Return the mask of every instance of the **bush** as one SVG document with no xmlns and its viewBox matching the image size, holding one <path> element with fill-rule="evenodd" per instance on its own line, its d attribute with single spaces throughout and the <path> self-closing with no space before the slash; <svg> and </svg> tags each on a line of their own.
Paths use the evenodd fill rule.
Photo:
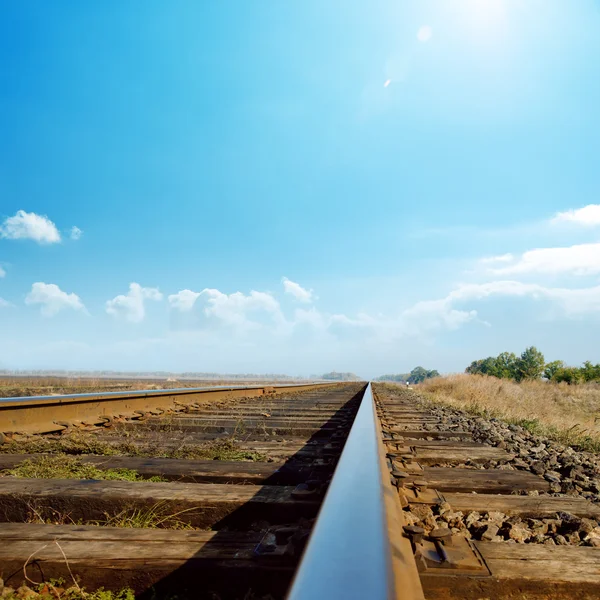
<svg viewBox="0 0 600 600">
<path fill-rule="evenodd" d="M 584 376 L 580 369 L 573 367 L 564 367 L 556 370 L 552 377 L 552 381 L 558 383 L 564 382 L 570 384 L 579 384 L 584 382 L 585 380 Z"/>
</svg>

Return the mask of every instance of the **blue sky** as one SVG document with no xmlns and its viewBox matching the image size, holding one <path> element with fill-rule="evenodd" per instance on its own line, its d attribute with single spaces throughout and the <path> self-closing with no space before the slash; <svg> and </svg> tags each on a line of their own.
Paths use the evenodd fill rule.
<svg viewBox="0 0 600 600">
<path fill-rule="evenodd" d="M 348 369 L 365 376 L 406 371 L 418 364 L 448 372 L 462 370 L 473 359 L 535 344 L 551 359 L 600 361 L 596 340 L 600 332 L 600 2 L 594 0 L 443 0 L 351 2 L 193 2 L 11 3 L 0 8 L 0 307 L 0 368 L 145 369 L 306 374 Z"/>
</svg>

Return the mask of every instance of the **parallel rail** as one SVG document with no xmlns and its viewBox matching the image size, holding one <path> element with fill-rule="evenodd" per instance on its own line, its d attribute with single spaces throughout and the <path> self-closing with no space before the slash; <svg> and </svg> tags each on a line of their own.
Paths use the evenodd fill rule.
<svg viewBox="0 0 600 600">
<path fill-rule="evenodd" d="M 244 397 L 254 397 L 263 395 L 306 391 L 334 386 L 337 383 L 311 383 L 309 384 L 291 384 L 252 386 L 227 386 L 158 390 L 145 390 L 78 394 L 0 399 L 0 435 L 7 433 L 46 433 L 60 431 L 73 424 L 84 424 L 91 425 L 100 424 L 116 417 L 132 417 L 154 411 L 166 411 L 174 408 L 178 405 L 190 405 Z"/>
</svg>

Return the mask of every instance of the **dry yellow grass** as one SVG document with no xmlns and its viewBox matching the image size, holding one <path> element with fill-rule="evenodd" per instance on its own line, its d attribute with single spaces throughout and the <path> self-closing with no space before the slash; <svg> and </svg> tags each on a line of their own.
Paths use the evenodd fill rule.
<svg viewBox="0 0 600 600">
<path fill-rule="evenodd" d="M 543 381 L 526 381 L 519 383 L 487 376 L 462 374 L 431 379 L 418 386 L 417 390 L 430 401 L 462 409 L 471 413 L 498 418 L 527 427 L 531 431 L 551 438 L 566 444 L 578 446 L 583 449 L 600 452 L 600 385 L 592 383 L 570 386 L 564 383 L 557 384 Z"/>
<path fill-rule="evenodd" d="M 104 378 L 33 376 L 29 377 L 6 377 L 0 377 L 0 398 L 71 394 L 154 389 L 163 389 L 197 387 L 205 387 L 217 385 L 245 385 L 249 383 L 242 381 L 217 381 L 191 380 L 171 381 L 164 379 L 114 379 Z M 248 385 L 257 384 L 255 382 Z"/>
</svg>

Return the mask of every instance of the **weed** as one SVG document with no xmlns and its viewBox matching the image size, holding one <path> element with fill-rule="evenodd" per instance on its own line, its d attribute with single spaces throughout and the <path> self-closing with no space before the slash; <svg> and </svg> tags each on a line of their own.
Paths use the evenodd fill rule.
<svg viewBox="0 0 600 600">
<path fill-rule="evenodd" d="M 55 455 L 45 455 L 25 460 L 14 468 L 1 471 L 0 475 L 24 478 L 65 479 L 84 479 L 126 481 L 152 481 L 156 482 L 165 481 L 162 477 L 155 476 L 145 480 L 137 471 L 124 468 L 118 468 L 100 469 L 95 465 L 83 462 L 78 458 L 64 454 Z"/>
<path fill-rule="evenodd" d="M 135 600 L 133 589 L 127 588 L 117 591 L 112 591 L 101 588 L 93 592 L 89 592 L 82 588 L 76 583 L 72 586 L 66 587 L 63 579 L 53 580 L 36 584 L 30 582 L 30 586 L 24 584 L 16 589 L 4 585 L 0 578 L 1 599 L 6 600 L 24 600 L 22 599 L 34 600 Z"/>
<path fill-rule="evenodd" d="M 72 435 L 56 438 L 45 436 L 35 436 L 26 440 L 18 441 L 11 440 L 0 446 L 0 453 L 17 454 L 27 453 L 25 454 L 56 452 L 61 452 L 67 454 L 83 454 L 114 455 L 120 453 L 111 444 L 102 441 L 93 436 L 78 432 L 74 432 Z"/>
<path fill-rule="evenodd" d="M 27 511 L 24 522 L 33 524 L 52 525 L 82 525 L 83 521 L 73 519 L 69 513 L 62 512 L 51 507 L 43 505 L 39 500 L 31 501 L 23 501 Z M 20 500 L 16 496 L 15 501 Z"/>
<path fill-rule="evenodd" d="M 160 502 L 150 507 L 142 509 L 126 509 L 114 515 L 105 513 L 105 520 L 92 523 L 96 525 L 131 528 L 154 528 L 175 529 L 179 530 L 184 529 L 193 529 L 192 525 L 178 518 L 182 514 L 197 509 L 196 507 L 183 510 L 172 514 L 164 502 Z"/>
<path fill-rule="evenodd" d="M 244 449 L 233 437 L 211 441 L 202 444 L 188 443 L 183 441 L 177 446 L 160 447 L 160 441 L 143 443 L 130 439 L 125 441 L 101 440 L 97 439 L 94 434 L 89 434 L 76 432 L 71 435 L 54 438 L 43 436 L 38 436 L 22 441 L 10 441 L 0 446 L 0 453 L 13 454 L 58 453 L 73 455 L 90 454 L 108 456 L 118 455 L 148 457 L 207 460 L 250 461 L 267 461 L 268 457 L 262 453 Z"/>
<path fill-rule="evenodd" d="M 166 501 L 159 502 L 147 508 L 127 508 L 113 514 L 105 512 L 102 520 L 91 520 L 73 519 L 70 514 L 45 505 L 39 501 L 26 501 L 27 514 L 24 520 L 26 523 L 50 525 L 80 525 L 128 528 L 148 528 L 173 529 L 180 530 L 193 528 L 189 523 L 180 518 L 181 515 L 199 509 L 194 507 L 172 513 Z"/>
<path fill-rule="evenodd" d="M 243 418 L 237 418 L 234 430 L 234 435 L 242 435 L 246 433 L 247 429 L 245 421 Z"/>
<path fill-rule="evenodd" d="M 540 435 L 544 430 L 543 426 L 537 418 L 531 419 L 515 419 L 513 423 L 522 427 L 531 433 L 536 435 Z"/>
<path fill-rule="evenodd" d="M 226 439 L 216 440 L 200 446 L 198 445 L 183 444 L 179 447 L 169 451 L 169 457 L 176 458 L 207 460 L 240 461 L 248 460 L 251 461 L 264 461 L 268 460 L 267 456 L 259 452 L 243 449 L 231 437 Z"/>
</svg>

